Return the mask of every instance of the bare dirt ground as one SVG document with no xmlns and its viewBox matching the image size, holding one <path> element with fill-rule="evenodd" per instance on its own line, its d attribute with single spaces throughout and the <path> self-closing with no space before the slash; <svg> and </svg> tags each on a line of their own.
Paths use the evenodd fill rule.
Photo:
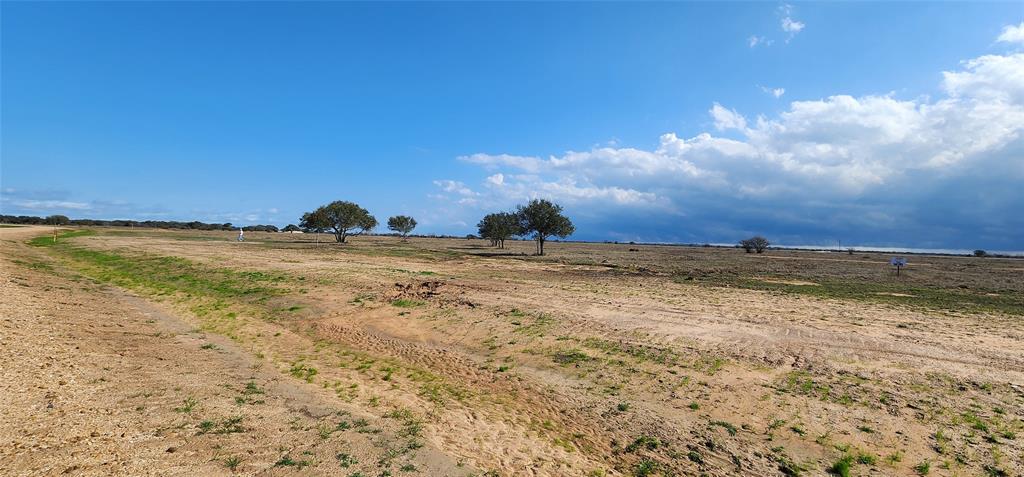
<svg viewBox="0 0 1024 477">
<path fill-rule="evenodd" d="M 324 391 L 266 368 L 230 339 L 196 330 L 193 323 L 141 299 L 71 275 L 56 264 L 25 267 L 15 263 L 39 256 L 20 242 L 41 230 L 0 229 L 2 253 L 0 267 L 0 410 L 0 475 L 184 475 L 277 474 L 299 471 L 348 474 L 378 468 L 380 460 L 392 451 L 395 468 L 412 466 L 423 475 L 465 475 L 469 473 L 439 451 L 426 447 L 402 455 L 390 450 L 407 443 L 395 435 L 396 424 L 364 412 Z"/>
<path fill-rule="evenodd" d="M 241 456 L 236 473 L 330 472 L 342 475 L 460 474 L 528 475 L 845 475 L 952 475 L 1021 475 L 1024 398 L 1024 277 L 1019 260 L 916 256 L 899 280 L 890 275 L 884 255 L 775 251 L 753 256 L 738 250 L 601 244 L 551 243 L 548 257 L 526 257 L 533 244 L 513 241 L 506 251 L 468 240 L 355 237 L 350 244 L 316 244 L 310 235 L 247 234 L 247 243 L 233 242 L 231 233 L 103 230 L 45 247 L 28 247 L 24 229 L 4 238 L 3 302 L 4 440 L 10 439 L 0 472 L 47 474 L 73 467 L 88 473 L 230 472 L 225 459 Z M 251 380 L 262 392 L 259 405 L 235 402 Z M 365 419 L 378 433 L 339 430 L 338 422 Z M 244 413 L 244 432 L 217 432 L 226 421 Z M 363 467 L 341 468 L 338 453 L 351 454 Z M 200 403 L 190 412 L 176 411 L 190 395 Z M 308 466 L 278 464 L 285 455 Z"/>
</svg>

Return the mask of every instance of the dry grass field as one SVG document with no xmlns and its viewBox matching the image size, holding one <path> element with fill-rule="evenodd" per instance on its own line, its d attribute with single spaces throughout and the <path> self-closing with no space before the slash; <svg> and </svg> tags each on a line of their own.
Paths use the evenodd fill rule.
<svg viewBox="0 0 1024 477">
<path fill-rule="evenodd" d="M 312 235 L 251 233 L 239 244 L 232 233 L 109 229 L 65 230 L 55 244 L 46 228 L 4 228 L 0 230 L 0 371 L 0 475 L 203 475 L 312 473 L 348 476 L 451 476 L 862 475 L 1024 475 L 1024 259 L 913 256 L 900 278 L 889 272 L 888 255 L 779 251 L 748 255 L 737 249 L 550 242 L 545 257 L 532 257 L 533 243 L 512 241 L 504 251 L 479 240 L 355 237 L 348 244 L 315 243 Z"/>
</svg>

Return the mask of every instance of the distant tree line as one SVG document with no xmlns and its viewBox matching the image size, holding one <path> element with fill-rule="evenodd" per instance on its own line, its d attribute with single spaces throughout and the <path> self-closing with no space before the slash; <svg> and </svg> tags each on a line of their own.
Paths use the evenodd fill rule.
<svg viewBox="0 0 1024 477">
<path fill-rule="evenodd" d="M 172 229 L 207 230 L 235 230 L 239 228 L 230 223 L 206 223 L 198 221 L 183 222 L 179 221 L 151 221 L 82 219 L 71 219 L 63 215 L 52 215 L 47 217 L 0 215 L 0 223 L 23 225 L 60 225 L 93 226 L 130 227 Z M 278 228 L 273 225 L 252 225 L 242 227 L 246 231 L 279 232 Z"/>
<path fill-rule="evenodd" d="M 481 238 L 490 240 L 492 246 L 504 248 L 504 241 L 516 236 L 532 238 L 536 243 L 537 255 L 544 255 L 544 245 L 549 237 L 565 238 L 575 232 L 575 228 L 570 219 L 563 215 L 561 206 L 544 199 L 533 199 L 528 204 L 518 206 L 514 212 L 499 212 L 486 215 L 478 224 L 478 232 Z"/>
</svg>

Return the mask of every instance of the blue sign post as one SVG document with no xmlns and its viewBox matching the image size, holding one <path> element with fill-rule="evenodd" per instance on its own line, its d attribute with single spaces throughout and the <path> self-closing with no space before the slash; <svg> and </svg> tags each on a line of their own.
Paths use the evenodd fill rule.
<svg viewBox="0 0 1024 477">
<path fill-rule="evenodd" d="M 903 257 L 893 257 L 890 261 L 890 265 L 896 269 L 896 275 L 899 276 L 900 274 L 900 270 L 907 265 L 907 260 Z"/>
</svg>

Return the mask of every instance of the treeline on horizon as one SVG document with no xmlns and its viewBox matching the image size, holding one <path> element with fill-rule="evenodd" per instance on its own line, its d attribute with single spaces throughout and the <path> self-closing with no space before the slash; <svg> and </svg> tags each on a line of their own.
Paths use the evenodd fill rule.
<svg viewBox="0 0 1024 477">
<path fill-rule="evenodd" d="M 62 215 L 52 215 L 47 217 L 0 215 L 0 223 L 20 225 L 63 225 L 86 226 L 132 227 L 149 228 L 205 230 L 220 230 L 227 231 L 236 230 L 240 228 L 230 223 L 206 223 L 198 221 L 159 221 L 149 220 L 145 221 L 125 220 L 77 219 L 72 219 Z M 246 231 L 280 232 L 279 228 L 273 225 L 250 225 L 241 228 Z"/>
<path fill-rule="evenodd" d="M 216 231 L 235 231 L 240 227 L 229 223 L 207 223 L 199 221 L 138 221 L 134 220 L 72 219 L 63 215 L 53 215 L 45 217 L 20 215 L 0 215 L 0 223 L 16 225 L 53 225 L 150 228 L 161 229 Z M 485 239 L 492 241 L 492 246 L 499 246 L 499 241 L 510 240 L 521 241 L 532 240 L 525 237 L 516 237 L 517 233 L 502 233 L 494 234 L 494 221 L 503 215 L 514 216 L 515 212 L 487 214 L 478 226 L 482 235 L 467 234 L 463 235 L 394 233 L 386 234 L 373 234 L 407 237 Z M 761 237 L 753 237 L 733 246 L 711 245 L 706 243 L 674 244 L 679 246 L 745 248 L 749 252 L 757 249 L 749 244 L 757 238 L 765 242 L 758 247 L 762 251 L 769 248 L 787 249 L 787 246 L 771 246 Z M 316 230 L 291 224 L 282 228 L 272 225 L 258 225 L 241 226 L 244 231 L 271 232 L 282 232 L 301 231 L 310 233 Z M 977 257 L 1006 258 L 1022 258 L 1014 255 L 989 252 L 979 249 L 965 255 Z M 953 253 L 925 252 L 910 252 L 901 253 L 912 255 L 926 255 L 957 256 L 961 254 Z M 868 249 L 860 250 L 849 248 L 844 251 L 848 253 L 882 252 Z M 819 251 L 834 250 L 827 247 L 819 248 L 799 248 L 793 250 Z M 643 245 L 644 242 L 628 241 L 623 243 Z M 605 241 L 601 243 L 619 244 L 619 241 Z M 654 243 L 645 245 L 670 245 Z"/>
<path fill-rule="evenodd" d="M 199 221 L 156 221 L 152 220 L 142 221 L 130 220 L 74 219 L 61 215 L 53 215 L 45 217 L 18 215 L 0 215 L 0 223 L 16 225 L 43 225 L 76 226 L 119 227 L 131 227 L 165 229 L 215 231 L 237 231 L 239 226 L 228 223 L 207 223 Z M 315 231 L 301 228 L 292 224 L 282 228 L 272 225 L 256 225 L 240 226 L 244 231 L 271 232 L 283 232 L 302 231 L 311 233 Z M 438 234 L 408 234 L 413 237 L 436 238 L 478 238 L 474 235 L 468 235 L 462 236 Z M 399 236 L 399 233 L 381 234 Z"/>
</svg>

